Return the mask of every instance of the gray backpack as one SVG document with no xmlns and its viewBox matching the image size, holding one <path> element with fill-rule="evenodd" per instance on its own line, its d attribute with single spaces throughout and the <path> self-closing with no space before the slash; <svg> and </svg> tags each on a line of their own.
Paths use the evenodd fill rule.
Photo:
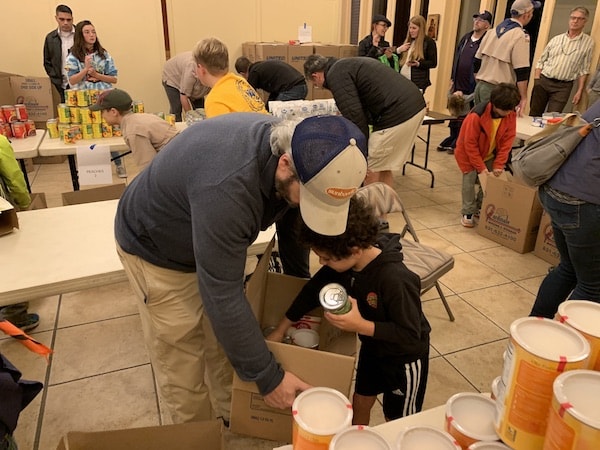
<svg viewBox="0 0 600 450">
<path fill-rule="evenodd" d="M 582 139 L 590 133 L 592 128 L 600 126 L 600 118 L 596 118 L 592 124 L 587 122 L 578 114 L 572 113 L 566 115 L 560 122 L 549 124 L 541 131 L 528 139 L 522 148 L 513 150 L 511 161 L 511 167 L 514 175 L 528 185 L 533 187 L 540 186 L 550 179 L 575 149 Z"/>
</svg>

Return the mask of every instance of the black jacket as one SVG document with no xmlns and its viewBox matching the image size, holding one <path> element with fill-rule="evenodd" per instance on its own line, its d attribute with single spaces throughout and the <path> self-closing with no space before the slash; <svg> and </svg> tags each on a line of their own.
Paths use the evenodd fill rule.
<svg viewBox="0 0 600 450">
<path fill-rule="evenodd" d="M 424 38 L 424 47 L 423 51 L 424 55 L 423 59 L 419 60 L 419 66 L 411 67 L 411 80 L 416 84 L 419 89 L 424 89 L 431 85 L 430 76 L 430 69 L 437 67 L 437 49 L 435 41 L 426 35 Z"/>
<path fill-rule="evenodd" d="M 45 39 L 43 51 L 45 70 L 51 80 L 52 83 L 58 86 L 62 87 L 63 82 L 62 65 L 62 43 L 57 29 L 52 31 L 53 32 L 48 33 Z"/>
<path fill-rule="evenodd" d="M 404 123 L 425 108 L 425 102 L 421 93 L 412 82 L 375 59 L 362 57 L 351 57 L 340 59 L 330 58 L 325 68 L 325 80 L 324 87 L 330 90 L 333 94 L 337 107 L 343 116 L 355 123 L 368 138 L 370 124 L 374 131 L 385 129 Z"/>
<path fill-rule="evenodd" d="M 247 80 L 252 87 L 256 89 L 262 89 L 270 94 L 269 99 L 273 100 L 277 97 L 279 93 L 284 92 L 298 85 L 306 83 L 303 75 L 290 65 L 282 61 L 276 60 L 267 60 L 254 63 L 250 66 Z"/>
<path fill-rule="evenodd" d="M 473 31 L 470 31 L 463 36 L 459 42 L 456 49 L 453 61 L 451 76 L 451 78 L 455 84 L 456 80 L 456 71 L 457 73 L 459 59 L 464 49 L 466 44 L 471 41 L 471 38 L 473 34 Z M 474 93 L 476 82 L 474 74 L 474 67 L 472 66 L 470 77 L 470 85 L 471 89 L 467 92 L 463 92 L 466 94 Z M 474 42 L 473 44 L 478 48 L 483 39 L 485 31 L 481 38 Z M 454 86 L 453 86 L 452 90 L 456 90 Z"/>
<path fill-rule="evenodd" d="M 389 42 L 380 39 L 379 46 L 373 46 L 373 38 L 372 34 L 369 34 L 359 42 L 358 49 L 358 56 L 366 56 L 374 58 L 377 58 L 383 54 L 383 49 L 390 46 Z"/>
<path fill-rule="evenodd" d="M 419 277 L 408 269 L 403 262 L 403 256 L 398 234 L 383 234 L 378 237 L 377 245 L 383 252 L 359 272 L 351 270 L 340 273 L 324 265 L 305 285 L 286 313 L 286 317 L 292 321 L 297 321 L 305 314 L 320 305 L 318 293 L 326 283 L 336 282 L 344 286 L 348 294 L 357 300 L 358 307 L 362 317 L 375 323 L 374 337 L 359 335 L 363 348 L 378 357 L 391 356 L 403 359 L 407 362 L 412 361 L 428 353 L 430 325 L 422 311 L 420 297 L 421 286 Z"/>
</svg>

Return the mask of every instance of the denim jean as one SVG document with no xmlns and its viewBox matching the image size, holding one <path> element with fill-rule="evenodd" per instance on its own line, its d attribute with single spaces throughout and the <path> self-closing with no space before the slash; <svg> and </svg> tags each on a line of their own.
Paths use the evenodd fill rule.
<svg viewBox="0 0 600 450">
<path fill-rule="evenodd" d="M 530 315 L 553 318 L 557 311 L 560 304 L 567 299 L 590 300 L 600 303 L 600 205 L 589 203 L 574 205 L 561 202 L 548 193 L 542 185 L 539 192 L 540 201 L 551 218 L 555 242 L 560 255 L 560 264 L 550 271 L 541 284 Z"/>
<path fill-rule="evenodd" d="M 285 91 L 280 92 L 275 99 L 269 99 L 272 100 L 280 101 L 303 100 L 306 98 L 308 89 L 306 83 L 304 83 L 295 86 Z"/>
</svg>

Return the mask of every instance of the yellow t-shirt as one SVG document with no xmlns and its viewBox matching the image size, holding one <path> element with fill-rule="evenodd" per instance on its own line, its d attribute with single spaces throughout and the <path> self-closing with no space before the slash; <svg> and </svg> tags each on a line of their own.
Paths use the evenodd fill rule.
<svg viewBox="0 0 600 450">
<path fill-rule="evenodd" d="M 262 100 L 258 94 L 245 79 L 230 72 L 221 78 L 213 87 L 205 99 L 205 113 L 207 118 L 213 117 L 234 112 L 249 112 L 268 113 Z"/>
<path fill-rule="evenodd" d="M 501 122 L 502 118 L 493 118 L 492 121 L 492 126 L 490 138 L 490 147 L 488 153 L 484 159 L 484 161 L 487 161 L 494 157 L 496 141 L 495 140 L 497 132 L 498 129 Z"/>
</svg>

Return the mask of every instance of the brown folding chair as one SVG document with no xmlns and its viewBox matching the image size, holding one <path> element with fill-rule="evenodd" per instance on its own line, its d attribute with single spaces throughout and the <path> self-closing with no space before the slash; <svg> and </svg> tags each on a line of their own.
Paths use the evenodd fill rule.
<svg viewBox="0 0 600 450">
<path fill-rule="evenodd" d="M 405 224 L 403 229 L 400 233 L 405 265 L 421 278 L 421 295 L 435 287 L 451 321 L 455 320 L 454 316 L 439 283 L 438 279 L 454 267 L 454 259 L 452 255 L 421 243 L 409 217 L 397 193 L 390 187 L 383 183 L 379 182 L 370 184 L 359 189 L 356 195 L 360 198 L 364 198 L 374 209 L 375 213 L 379 216 L 398 212 L 402 214 Z M 407 233 L 411 236 L 412 240 L 404 238 Z"/>
</svg>

